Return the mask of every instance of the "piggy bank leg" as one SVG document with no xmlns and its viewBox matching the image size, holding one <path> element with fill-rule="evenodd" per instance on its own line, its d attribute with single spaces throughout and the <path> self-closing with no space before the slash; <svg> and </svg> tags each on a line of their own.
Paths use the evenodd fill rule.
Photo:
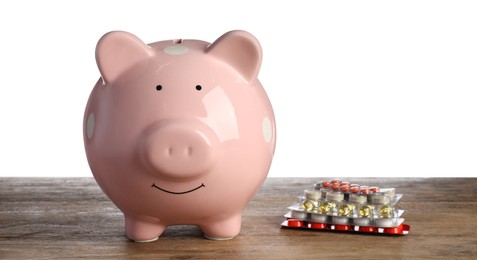
<svg viewBox="0 0 477 260">
<path fill-rule="evenodd" d="M 166 227 L 162 224 L 161 224 L 159 219 L 151 217 L 144 217 L 146 216 L 137 217 L 125 216 L 126 234 L 128 238 L 137 242 L 151 242 L 157 240 L 158 238 L 163 232 Z"/>
<path fill-rule="evenodd" d="M 206 224 L 200 226 L 200 227 L 204 233 L 204 236 L 209 239 L 216 240 L 228 240 L 233 238 L 239 234 L 241 227 L 241 214 L 239 214 L 223 220 L 216 220 Z"/>
</svg>

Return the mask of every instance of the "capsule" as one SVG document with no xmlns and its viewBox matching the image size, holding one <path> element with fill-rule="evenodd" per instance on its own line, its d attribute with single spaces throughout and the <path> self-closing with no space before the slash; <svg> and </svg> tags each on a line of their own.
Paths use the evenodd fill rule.
<svg viewBox="0 0 477 260">
<path fill-rule="evenodd" d="M 326 195 L 326 199 L 332 201 L 336 201 L 338 202 L 344 200 L 344 194 L 341 192 L 335 191 L 331 191 L 333 192 L 328 192 Z"/>
<path fill-rule="evenodd" d="M 351 204 L 343 204 L 339 206 L 338 210 L 338 214 L 341 216 L 351 217 L 353 214 L 354 206 Z"/>
<path fill-rule="evenodd" d="M 397 224 L 397 219 L 393 218 L 379 218 L 374 220 L 377 227 L 395 227 Z"/>
<path fill-rule="evenodd" d="M 350 189 L 349 189 L 351 193 L 358 193 L 360 191 L 360 187 L 358 186 L 350 186 Z"/>
<path fill-rule="evenodd" d="M 370 192 L 370 190 L 368 186 L 361 186 L 360 189 L 360 193 L 365 194 L 369 194 Z"/>
<path fill-rule="evenodd" d="M 382 193 L 376 193 L 371 195 L 370 196 L 370 202 L 373 204 L 389 204 L 391 202 L 391 198 L 388 196 Z"/>
<path fill-rule="evenodd" d="M 331 185 L 331 189 L 335 190 L 335 191 L 340 189 L 340 184 L 336 183 L 332 183 Z"/>
<path fill-rule="evenodd" d="M 352 219 L 353 223 L 354 224 L 358 226 L 369 226 L 371 223 L 371 219 L 367 217 L 362 217 L 364 218 L 354 218 Z"/>
<path fill-rule="evenodd" d="M 379 215 L 385 218 L 392 218 L 393 216 L 394 210 L 392 206 L 391 206 L 385 205 L 387 206 L 383 206 L 379 211 Z"/>
<path fill-rule="evenodd" d="M 349 201 L 354 203 L 361 204 L 366 203 L 367 201 L 367 196 L 362 194 L 354 193 L 349 195 Z"/>
<path fill-rule="evenodd" d="M 375 208 L 371 205 L 364 205 L 360 207 L 358 213 L 360 217 L 371 218 L 373 214 L 373 209 Z"/>
<path fill-rule="evenodd" d="M 321 202 L 318 209 L 319 213 L 324 214 L 328 214 L 332 213 L 334 206 L 335 208 L 335 203 L 329 202 Z"/>
<path fill-rule="evenodd" d="M 329 216 L 327 215 L 317 214 L 313 214 L 312 212 L 311 217 L 312 222 L 327 223 L 329 220 Z"/>
<path fill-rule="evenodd" d="M 379 190 L 381 191 L 380 192 L 392 198 L 393 197 L 395 196 L 395 188 L 383 188 Z"/>
<path fill-rule="evenodd" d="M 380 188 L 375 186 L 374 187 L 370 187 L 370 191 L 373 193 L 376 193 L 380 191 Z"/>
<path fill-rule="evenodd" d="M 303 211 L 292 210 L 291 213 L 291 217 L 294 219 L 306 219 L 307 217 L 307 213 Z"/>
<path fill-rule="evenodd" d="M 343 225 L 347 225 L 349 223 L 350 219 L 348 217 L 336 216 L 332 216 L 331 219 L 332 217 L 332 221 L 334 224 Z"/>
<path fill-rule="evenodd" d="M 349 192 L 350 188 L 350 186 L 348 185 L 341 185 L 340 187 L 340 191 L 343 192 Z"/>
<path fill-rule="evenodd" d="M 312 212 L 317 206 L 317 202 L 312 200 L 306 200 L 302 203 L 301 207 L 306 211 Z"/>
<path fill-rule="evenodd" d="M 321 191 L 311 190 L 313 191 L 306 190 L 304 191 L 306 199 L 310 200 L 314 200 L 316 201 L 320 199 L 322 194 Z"/>
</svg>

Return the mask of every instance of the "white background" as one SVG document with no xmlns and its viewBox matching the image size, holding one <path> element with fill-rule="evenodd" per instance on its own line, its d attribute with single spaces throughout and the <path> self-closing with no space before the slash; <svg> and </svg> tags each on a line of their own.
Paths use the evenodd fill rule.
<svg viewBox="0 0 477 260">
<path fill-rule="evenodd" d="M 112 30 L 124 30 L 134 33 L 147 42 L 179 38 L 213 41 L 222 34 L 233 29 L 247 30 L 256 36 L 262 44 L 264 59 L 259 77 L 274 106 L 277 122 L 278 139 L 276 153 L 269 176 L 404 177 L 414 176 L 431 177 L 477 177 L 477 5 L 475 1 L 266 1 L 124 1 L 4 1 L 0 2 L 0 153 L 0 176 L 92 176 L 85 157 L 82 136 L 82 123 L 84 108 L 91 90 L 99 75 L 94 56 L 96 42 L 105 33 Z"/>
</svg>

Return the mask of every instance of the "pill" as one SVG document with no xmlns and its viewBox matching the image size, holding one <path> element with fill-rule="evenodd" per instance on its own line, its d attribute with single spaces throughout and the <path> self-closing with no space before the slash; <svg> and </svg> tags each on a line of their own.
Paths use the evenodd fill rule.
<svg viewBox="0 0 477 260">
<path fill-rule="evenodd" d="M 367 201 L 367 196 L 365 195 L 354 193 L 349 195 L 349 201 L 355 203 L 359 204 L 366 203 Z"/>
<path fill-rule="evenodd" d="M 350 188 L 350 186 L 348 185 L 341 185 L 340 187 L 340 191 L 345 192 L 349 192 Z"/>
<path fill-rule="evenodd" d="M 303 201 L 303 202 L 301 206 L 305 211 L 313 211 L 313 209 L 317 206 L 317 202 L 312 200 L 307 200 Z"/>
<path fill-rule="evenodd" d="M 347 217 L 333 216 L 332 218 L 332 222 L 335 224 L 343 225 L 348 224 L 349 220 L 349 218 Z"/>
<path fill-rule="evenodd" d="M 368 186 L 361 186 L 360 189 L 360 193 L 365 194 L 369 194 L 370 192 L 370 190 Z"/>
<path fill-rule="evenodd" d="M 319 209 L 319 213 L 326 214 L 327 214 L 331 213 L 333 209 L 335 206 L 335 204 L 331 202 L 322 202 L 321 204 L 320 202 Z"/>
<path fill-rule="evenodd" d="M 354 206 L 350 204 L 343 204 L 339 206 L 338 210 L 338 214 L 342 216 L 351 217 L 353 212 Z"/>
<path fill-rule="evenodd" d="M 379 218 L 374 220 L 376 226 L 379 227 L 392 227 L 397 225 L 397 220 L 393 218 Z"/>
<path fill-rule="evenodd" d="M 374 187 L 370 187 L 370 191 L 374 193 L 379 192 L 380 188 L 375 186 Z"/>
<path fill-rule="evenodd" d="M 353 218 L 352 220 L 354 225 L 361 226 L 367 226 L 371 224 L 371 219 L 366 217 L 364 218 Z"/>
<path fill-rule="evenodd" d="M 320 199 L 322 194 L 321 191 L 311 190 L 313 191 L 306 190 L 304 191 L 306 199 L 310 200 L 314 200 L 316 201 Z"/>
<path fill-rule="evenodd" d="M 375 193 L 370 196 L 370 202 L 373 204 L 389 204 L 391 202 L 391 198 L 388 196 L 381 193 Z"/>
<path fill-rule="evenodd" d="M 335 190 L 339 190 L 340 186 L 338 183 L 332 183 L 331 185 L 331 189 Z"/>
<path fill-rule="evenodd" d="M 385 218 L 389 218 L 393 217 L 393 207 L 386 205 L 387 206 L 383 206 L 379 211 L 379 215 Z"/>
<path fill-rule="evenodd" d="M 326 199 L 332 201 L 342 201 L 344 198 L 344 194 L 342 192 L 332 191 L 333 192 L 328 192 L 326 195 Z"/>
<path fill-rule="evenodd" d="M 380 192 L 386 195 L 391 197 L 391 198 L 395 196 L 395 188 L 384 188 L 380 189 Z"/>
<path fill-rule="evenodd" d="M 307 217 L 307 213 L 303 211 L 292 210 L 291 215 L 292 218 L 295 219 L 306 219 Z"/>
<path fill-rule="evenodd" d="M 370 205 L 364 205 L 360 207 L 358 213 L 360 217 L 364 217 L 368 218 L 372 217 L 372 215 L 374 207 Z"/>
<path fill-rule="evenodd" d="M 312 222 L 314 222 L 327 223 L 328 221 L 328 217 L 330 216 L 319 214 L 317 214 L 313 213 L 312 215 L 311 213 L 311 218 Z"/>
</svg>

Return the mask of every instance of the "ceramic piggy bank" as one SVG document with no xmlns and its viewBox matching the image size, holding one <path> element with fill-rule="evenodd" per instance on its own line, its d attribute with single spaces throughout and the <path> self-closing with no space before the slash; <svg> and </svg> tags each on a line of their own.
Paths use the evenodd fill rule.
<svg viewBox="0 0 477 260">
<path fill-rule="evenodd" d="M 96 48 L 96 59 L 101 76 L 91 93 L 84 115 L 84 139 L 87 158 L 97 183 L 107 195 L 124 214 L 126 234 L 130 239 L 137 241 L 152 241 L 157 239 L 168 225 L 197 225 L 208 239 L 228 239 L 240 234 L 242 211 L 265 180 L 274 154 L 276 136 L 274 115 L 268 97 L 257 77 L 261 65 L 262 53 L 259 43 L 252 35 L 244 31 L 232 31 L 223 35 L 211 44 L 203 41 L 177 39 L 146 44 L 130 33 L 115 31 L 105 34 L 99 41 Z"/>
</svg>

